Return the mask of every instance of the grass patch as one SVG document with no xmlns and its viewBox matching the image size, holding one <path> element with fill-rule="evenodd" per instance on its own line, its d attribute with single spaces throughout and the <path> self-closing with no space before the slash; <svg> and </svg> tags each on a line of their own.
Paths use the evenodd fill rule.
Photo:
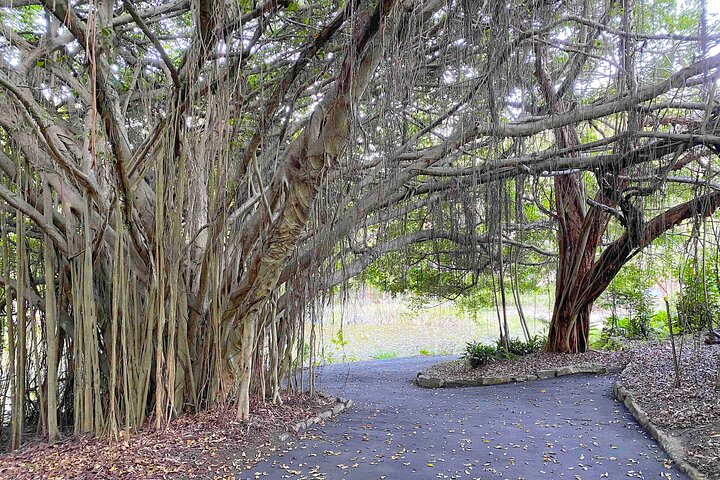
<svg viewBox="0 0 720 480">
<path fill-rule="evenodd" d="M 375 354 L 372 358 L 376 360 L 391 359 L 396 358 L 400 355 L 396 352 L 380 352 Z"/>
</svg>

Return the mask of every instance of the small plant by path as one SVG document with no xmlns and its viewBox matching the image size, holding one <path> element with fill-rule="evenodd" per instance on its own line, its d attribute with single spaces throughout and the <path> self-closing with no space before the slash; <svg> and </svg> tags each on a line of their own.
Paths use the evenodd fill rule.
<svg viewBox="0 0 720 480">
<path fill-rule="evenodd" d="M 540 336 L 536 335 L 525 341 L 518 339 L 498 340 L 496 344 L 489 345 L 478 342 L 471 342 L 466 344 L 465 352 L 462 358 L 465 359 L 472 368 L 478 368 L 493 362 L 501 360 L 514 360 L 520 357 L 541 351 L 545 343 L 546 339 Z"/>
</svg>

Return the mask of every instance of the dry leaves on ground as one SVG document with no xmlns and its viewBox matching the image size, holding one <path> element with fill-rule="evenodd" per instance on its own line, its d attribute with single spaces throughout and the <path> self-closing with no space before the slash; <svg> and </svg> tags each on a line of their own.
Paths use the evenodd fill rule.
<svg viewBox="0 0 720 480">
<path fill-rule="evenodd" d="M 324 398 L 295 395 L 284 397 L 284 405 L 256 402 L 252 407 L 253 417 L 247 422 L 236 421 L 234 408 L 218 408 L 198 414 L 184 416 L 175 420 L 163 431 L 146 431 L 131 435 L 128 439 L 98 439 L 87 437 L 73 437 L 54 445 L 38 442 L 26 446 L 15 452 L 0 456 L 0 478 L 20 480 L 82 478 L 144 479 L 229 477 L 247 468 L 258 460 L 269 448 L 271 442 L 279 433 L 289 430 L 293 425 L 328 409 L 330 401 Z"/>
</svg>

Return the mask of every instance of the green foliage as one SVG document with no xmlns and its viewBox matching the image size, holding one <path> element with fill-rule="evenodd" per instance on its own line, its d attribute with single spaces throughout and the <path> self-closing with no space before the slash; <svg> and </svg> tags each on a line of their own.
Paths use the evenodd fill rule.
<svg viewBox="0 0 720 480">
<path fill-rule="evenodd" d="M 621 309 L 628 313 L 622 317 L 614 313 L 607 319 L 606 326 L 608 330 L 608 336 L 621 335 L 627 338 L 637 339 L 642 338 L 647 339 L 652 335 L 651 323 L 654 310 L 650 289 L 652 281 L 646 270 L 635 264 L 625 266 L 612 281 L 600 302 L 602 306 L 609 308 L 614 312 Z"/>
<path fill-rule="evenodd" d="M 682 294 L 678 296 L 676 303 L 678 314 L 673 320 L 674 333 L 683 333 L 696 332 L 708 329 L 720 312 L 720 294 L 717 286 L 709 282 L 703 282 L 702 275 L 693 268 L 685 268 L 684 273 Z"/>
<path fill-rule="evenodd" d="M 512 355 L 517 356 L 521 356 L 542 351 L 546 341 L 544 337 L 536 335 L 526 342 L 517 338 L 508 340 L 508 346 L 507 351 Z M 502 341 L 498 339 L 497 344 L 497 350 L 505 349 Z"/>
<path fill-rule="evenodd" d="M 624 349 L 626 345 L 621 338 L 634 339 L 642 339 L 664 337 L 669 333 L 667 321 L 667 313 L 664 311 L 656 311 L 655 313 L 649 314 L 642 313 L 633 317 L 620 317 L 613 315 L 607 318 L 602 330 L 592 326 L 590 336 L 591 340 L 590 344 L 592 348 L 601 350 L 614 351 Z"/>
<path fill-rule="evenodd" d="M 644 313 L 637 315 L 625 316 L 621 317 L 617 315 L 610 315 L 606 320 L 606 325 L 603 331 L 608 337 L 613 336 L 619 336 L 630 339 L 646 339 L 650 338 L 652 331 L 650 327 L 650 320 L 652 316 Z"/>
<path fill-rule="evenodd" d="M 626 331 L 624 326 L 627 326 L 627 319 L 619 319 L 616 315 L 612 315 L 606 319 L 603 329 L 599 330 L 595 327 L 591 327 L 591 340 L 590 344 L 593 349 L 612 351 L 622 350 L 625 345 L 619 338 L 627 338 Z M 595 333 L 593 336 L 593 329 Z"/>
<path fill-rule="evenodd" d="M 336 335 L 330 339 L 331 348 L 323 348 L 322 355 L 324 362 L 330 364 L 342 361 L 356 361 L 356 358 L 348 357 L 343 354 L 344 348 L 350 343 L 345 338 L 342 329 L 339 329 Z"/>
<path fill-rule="evenodd" d="M 480 283 L 460 297 L 455 301 L 462 312 L 466 312 L 473 313 L 486 308 L 494 307 L 495 303 L 495 296 L 492 290 L 492 286 L 487 282 L 485 283 Z"/>
<path fill-rule="evenodd" d="M 426 349 L 420 349 L 419 351 L 419 355 L 424 356 L 432 356 L 432 352 L 430 350 Z"/>
<path fill-rule="evenodd" d="M 462 358 L 468 361 L 472 368 L 478 368 L 493 361 L 500 359 L 500 353 L 505 351 L 498 351 L 497 347 L 493 345 L 487 345 L 476 342 L 471 342 L 466 344 L 466 352 L 463 354 Z"/>
<path fill-rule="evenodd" d="M 336 336 L 331 339 L 331 343 L 337 348 L 340 349 L 346 346 L 349 342 L 344 338 L 343 331 L 341 328 L 337 333 Z"/>
<path fill-rule="evenodd" d="M 546 339 L 536 334 L 526 342 L 516 338 L 508 341 L 508 348 L 506 349 L 502 341 L 498 340 L 495 345 L 488 345 L 477 342 L 471 342 L 466 344 L 466 350 L 462 357 L 469 362 L 472 368 L 477 368 L 493 361 L 502 360 L 512 360 L 518 357 L 541 351 L 545 345 Z"/>
<path fill-rule="evenodd" d="M 654 313 L 651 318 L 650 323 L 651 331 L 655 333 L 664 334 L 669 334 L 667 318 L 667 313 L 663 310 Z"/>
<path fill-rule="evenodd" d="M 388 253 L 371 264 L 363 273 L 359 281 L 394 295 L 409 294 L 420 297 L 451 298 L 466 312 L 473 312 L 493 306 L 499 286 L 486 271 L 478 272 L 477 265 L 485 259 L 480 255 L 457 254 L 457 245 L 452 242 L 439 239 L 432 242 L 410 245 L 399 251 Z M 531 251 L 523 251 L 522 255 L 528 262 L 537 262 L 536 265 L 519 267 L 512 274 L 521 293 L 538 293 L 547 282 L 550 266 L 543 263 L 544 257 Z M 402 222 L 386 225 L 386 235 L 401 235 L 410 230 L 427 229 L 429 225 L 440 231 L 456 228 L 442 223 L 458 214 L 452 211 L 444 212 L 438 217 L 422 210 L 410 213 Z M 533 203 L 524 202 L 510 207 L 521 212 L 522 222 L 540 222 L 546 217 L 542 210 Z M 522 241 L 530 244 L 555 242 L 555 232 L 550 229 L 541 228 L 522 232 Z M 502 253 L 510 260 L 518 254 L 517 250 L 504 245 Z M 475 233 L 479 235 L 485 234 L 482 223 Z M 509 181 L 509 188 L 514 188 L 513 181 Z M 509 267 L 506 275 L 511 275 Z M 510 281 L 506 278 L 508 289 Z"/>
<path fill-rule="evenodd" d="M 590 343 L 593 349 L 609 351 L 616 351 L 621 350 L 625 348 L 625 344 L 617 339 L 618 337 L 609 335 L 609 330 L 603 329 L 601 335 Z"/>
<path fill-rule="evenodd" d="M 472 275 L 462 271 L 446 271 L 435 268 L 423 263 L 417 263 L 413 258 L 412 254 L 401 255 L 397 254 L 389 254 L 385 259 L 370 266 L 363 275 L 364 279 L 371 285 L 394 295 L 402 293 L 411 293 L 415 295 L 427 297 L 436 296 L 452 296 L 459 292 L 463 291 L 472 285 Z"/>
</svg>

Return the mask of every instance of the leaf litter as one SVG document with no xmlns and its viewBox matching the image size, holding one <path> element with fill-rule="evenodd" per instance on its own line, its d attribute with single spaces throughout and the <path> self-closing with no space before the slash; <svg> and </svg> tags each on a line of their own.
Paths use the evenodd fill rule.
<svg viewBox="0 0 720 480">
<path fill-rule="evenodd" d="M 172 421 L 163 431 L 152 431 L 151 426 L 124 439 L 124 431 L 117 439 L 74 436 L 52 445 L 37 440 L 14 452 L 0 455 L 0 478 L 21 480 L 78 478 L 89 479 L 101 478 L 108 479 L 219 478 L 235 478 L 238 473 L 248 469 L 277 448 L 277 435 L 291 430 L 292 426 L 327 409 L 331 401 L 321 397 L 310 397 L 306 395 L 289 395 L 284 397 L 282 406 L 255 400 L 251 406 L 253 414 L 249 421 L 237 421 L 234 407 L 216 408 L 196 414 L 182 416 Z"/>
</svg>

